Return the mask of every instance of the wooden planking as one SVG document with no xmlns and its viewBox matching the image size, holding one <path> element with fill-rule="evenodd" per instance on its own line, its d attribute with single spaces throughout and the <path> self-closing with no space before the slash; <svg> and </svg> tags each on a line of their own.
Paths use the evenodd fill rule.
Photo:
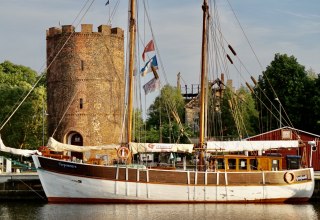
<svg viewBox="0 0 320 220">
<path fill-rule="evenodd" d="M 272 172 L 267 172 L 269 173 L 265 173 L 265 183 L 268 184 L 285 184 L 286 182 L 284 180 L 284 173 Z"/>
<path fill-rule="evenodd" d="M 137 174 L 138 170 L 136 169 L 129 168 L 128 171 L 128 181 L 134 182 L 137 181 Z"/>
<path fill-rule="evenodd" d="M 284 179 L 285 172 L 228 172 L 229 173 L 221 172 L 216 173 L 214 172 L 183 171 L 149 169 L 148 171 L 144 169 L 139 169 L 139 182 L 146 183 L 147 181 L 147 172 L 149 175 L 149 183 L 188 185 L 188 172 L 190 175 L 190 185 L 214 185 L 218 184 L 224 186 L 227 182 L 227 185 L 259 185 L 263 184 L 263 173 L 265 177 L 265 185 L 277 185 L 288 184 Z M 117 169 L 118 171 L 118 181 L 123 181 L 136 182 L 138 170 L 134 168 L 102 166 L 97 166 L 73 163 L 72 162 L 55 160 L 39 157 L 39 159 L 42 168 L 59 173 L 69 174 L 75 176 L 84 176 L 92 178 L 98 178 L 111 180 L 115 180 L 117 175 Z M 312 178 L 309 170 L 291 170 L 295 175 L 295 182 L 298 176 L 300 178 L 298 182 L 308 181 Z M 207 180 L 204 179 L 207 175 Z M 218 175 L 218 181 L 216 180 Z"/>
<path fill-rule="evenodd" d="M 183 184 L 183 185 L 188 183 L 187 180 L 187 172 L 178 172 L 159 170 L 150 170 L 149 173 L 149 179 L 151 183 L 159 183 L 178 184 Z"/>
<path fill-rule="evenodd" d="M 228 185 L 258 185 L 262 183 L 262 174 L 260 173 L 246 173 L 248 172 L 240 173 L 233 172 L 227 174 L 228 181 Z"/>
<path fill-rule="evenodd" d="M 216 185 L 217 181 L 217 173 L 214 173 L 208 172 L 207 177 L 207 184 L 210 185 Z"/>
</svg>

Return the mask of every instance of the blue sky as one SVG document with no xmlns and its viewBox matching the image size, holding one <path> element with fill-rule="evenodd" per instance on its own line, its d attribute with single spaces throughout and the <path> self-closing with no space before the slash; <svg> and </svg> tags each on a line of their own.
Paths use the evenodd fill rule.
<svg viewBox="0 0 320 220">
<path fill-rule="evenodd" d="M 219 12 L 224 36 L 233 46 L 252 75 L 257 77 L 273 59 L 275 53 L 284 53 L 295 56 L 300 64 L 304 65 L 307 69 L 312 68 L 316 73 L 320 73 L 320 0 L 314 0 L 229 0 L 262 65 L 262 71 L 257 63 L 244 38 L 230 9 L 226 0 L 217 0 L 219 7 Z M 46 64 L 46 49 L 45 31 L 50 27 L 67 24 L 71 24 L 84 4 L 87 0 L 30 0 L 26 1 L 16 0 L 0 0 L 0 26 L 1 30 L 0 41 L 0 62 L 7 60 L 30 67 L 38 72 L 42 72 Z M 200 81 L 198 76 L 200 60 L 201 23 L 201 0 L 181 0 L 177 1 L 167 0 L 148 0 L 148 7 L 153 29 L 168 82 L 172 85 L 176 85 L 176 74 L 180 71 L 185 84 L 196 84 Z M 107 23 L 110 12 L 116 4 L 117 0 L 110 0 L 110 6 L 105 6 L 106 0 L 96 0 L 81 23 L 92 23 L 95 29 L 101 24 Z M 127 29 L 127 1 L 122 0 L 112 21 L 112 26 Z M 230 72 L 230 76 L 234 81 L 237 87 L 244 84 L 235 73 Z M 149 34 L 140 29 L 140 33 L 146 42 L 151 38 Z"/>
</svg>

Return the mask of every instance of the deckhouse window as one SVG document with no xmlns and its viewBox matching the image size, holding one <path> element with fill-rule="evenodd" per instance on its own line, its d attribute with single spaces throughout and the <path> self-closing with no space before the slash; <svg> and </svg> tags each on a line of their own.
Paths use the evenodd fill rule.
<svg viewBox="0 0 320 220">
<path fill-rule="evenodd" d="M 236 169 L 236 159 L 228 159 L 228 168 L 229 170 L 233 170 Z"/>
<path fill-rule="evenodd" d="M 240 159 L 239 162 L 239 170 L 247 170 L 247 159 Z"/>
<path fill-rule="evenodd" d="M 258 163 L 257 159 L 250 159 L 250 170 L 257 170 L 258 168 Z"/>
<path fill-rule="evenodd" d="M 273 159 L 272 162 L 272 171 L 278 171 L 279 169 L 279 160 L 275 159 Z"/>
<path fill-rule="evenodd" d="M 218 160 L 217 158 L 218 169 L 225 169 L 225 166 L 224 159 L 220 158 Z"/>
</svg>

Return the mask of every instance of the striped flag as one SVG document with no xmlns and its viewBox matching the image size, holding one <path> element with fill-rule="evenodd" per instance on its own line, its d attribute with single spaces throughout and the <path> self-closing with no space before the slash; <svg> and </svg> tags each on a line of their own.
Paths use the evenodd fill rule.
<svg viewBox="0 0 320 220">
<path fill-rule="evenodd" d="M 152 79 L 147 83 L 143 86 L 143 88 L 145 92 L 146 96 L 149 92 L 150 93 L 160 88 L 160 80 L 155 78 Z"/>
<path fill-rule="evenodd" d="M 153 40 L 151 40 L 146 46 L 143 52 L 142 57 L 143 61 L 145 61 L 145 53 L 150 52 L 155 50 Z"/>
<path fill-rule="evenodd" d="M 158 65 L 156 56 L 153 56 L 145 65 L 141 70 L 141 72 L 140 70 L 142 76 L 144 76 L 148 73 L 153 71 L 152 68 L 153 66 L 153 69 L 157 70 L 158 69 Z"/>
</svg>

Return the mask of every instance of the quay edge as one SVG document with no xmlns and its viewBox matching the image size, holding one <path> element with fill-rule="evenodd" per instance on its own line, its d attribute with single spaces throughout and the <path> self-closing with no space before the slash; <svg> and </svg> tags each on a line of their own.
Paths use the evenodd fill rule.
<svg viewBox="0 0 320 220">
<path fill-rule="evenodd" d="M 21 201 L 26 200 L 30 201 L 31 200 L 37 202 L 48 202 L 38 176 L 36 172 L 27 172 L 25 173 L 0 173 L 0 201 Z"/>
</svg>

